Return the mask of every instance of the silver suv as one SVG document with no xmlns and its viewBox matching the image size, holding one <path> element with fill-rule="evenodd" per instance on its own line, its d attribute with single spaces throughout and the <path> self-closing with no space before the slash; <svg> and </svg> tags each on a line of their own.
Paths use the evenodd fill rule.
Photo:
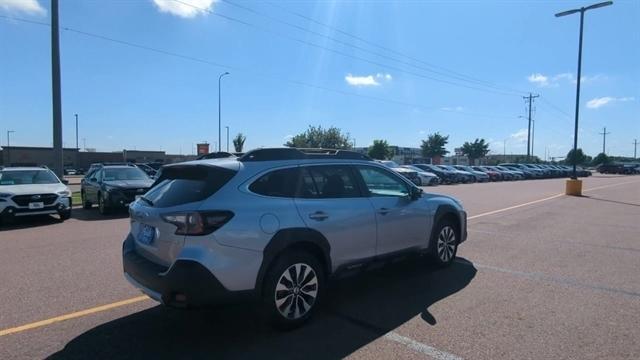
<svg viewBox="0 0 640 360">
<path fill-rule="evenodd" d="M 257 149 L 237 158 L 202 160 L 164 166 L 150 191 L 130 205 L 131 229 L 123 245 L 124 275 L 131 283 L 152 298 L 166 305 L 184 307 L 235 302 L 243 298 L 259 299 L 272 323 L 282 328 L 295 328 L 311 317 L 324 293 L 329 279 L 409 252 L 429 255 L 437 265 L 446 266 L 454 260 L 458 245 L 466 239 L 466 214 L 458 200 L 443 195 L 425 194 L 408 180 L 363 155 L 348 151 L 331 150 Z"/>
</svg>

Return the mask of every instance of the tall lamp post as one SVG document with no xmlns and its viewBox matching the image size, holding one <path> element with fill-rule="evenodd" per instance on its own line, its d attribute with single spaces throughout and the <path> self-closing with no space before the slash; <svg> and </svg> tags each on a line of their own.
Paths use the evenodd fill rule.
<svg viewBox="0 0 640 360">
<path fill-rule="evenodd" d="M 75 125 L 76 145 L 76 149 L 79 150 L 78 132 L 78 114 L 75 114 Z"/>
<path fill-rule="evenodd" d="M 607 1 L 576 9 L 570 10 L 555 14 L 556 17 L 560 17 L 570 15 L 576 13 L 580 13 L 580 22 L 579 43 L 578 58 L 577 81 L 576 93 L 575 116 L 574 141 L 573 152 L 574 150 L 574 159 L 577 152 L 578 127 L 579 111 L 580 90 L 581 78 L 582 47 L 583 37 L 583 31 L 584 15 L 586 11 L 607 6 L 612 5 L 613 1 Z M 576 164 L 573 160 L 573 170 L 571 180 L 577 180 Z M 578 196 L 581 192 L 581 188 L 578 194 Z"/>
<path fill-rule="evenodd" d="M 218 96 L 218 113 L 219 117 L 218 140 L 218 152 L 222 151 L 221 150 L 221 81 L 223 77 L 230 74 L 229 72 L 225 72 L 221 74 L 220 75 L 218 81 Z"/>
<path fill-rule="evenodd" d="M 8 166 L 11 166 L 10 151 L 10 135 L 11 133 L 15 133 L 15 131 L 11 130 L 7 130 L 7 160 Z"/>
<path fill-rule="evenodd" d="M 229 126 L 225 126 L 226 130 L 226 151 L 229 152 Z"/>
</svg>

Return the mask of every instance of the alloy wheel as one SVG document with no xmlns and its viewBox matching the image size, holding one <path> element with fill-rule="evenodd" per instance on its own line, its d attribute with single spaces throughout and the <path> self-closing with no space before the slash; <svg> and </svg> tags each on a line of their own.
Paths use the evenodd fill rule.
<svg viewBox="0 0 640 360">
<path fill-rule="evenodd" d="M 442 262 L 449 262 L 453 257 L 455 253 L 456 245 L 456 237 L 454 229 L 450 226 L 444 226 L 441 230 L 438 236 L 437 243 L 437 250 L 438 256 Z"/>
<path fill-rule="evenodd" d="M 307 264 L 301 263 L 296 263 L 285 270 L 278 280 L 275 291 L 274 298 L 276 307 L 281 315 L 288 319 L 293 320 L 299 319 L 307 314 L 315 304 L 318 293 L 318 278 L 313 268 Z"/>
</svg>

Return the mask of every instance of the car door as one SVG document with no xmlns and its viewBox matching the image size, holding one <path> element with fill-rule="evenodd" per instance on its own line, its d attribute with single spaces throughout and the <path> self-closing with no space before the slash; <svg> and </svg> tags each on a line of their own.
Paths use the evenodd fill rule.
<svg viewBox="0 0 640 360">
<path fill-rule="evenodd" d="M 328 241 L 331 248 L 331 256 L 334 268 L 361 260 L 374 257 L 376 248 L 376 224 L 374 211 L 370 202 L 364 195 L 358 184 L 357 178 L 353 168 L 347 165 L 309 165 L 301 167 L 301 183 L 295 202 L 299 213 L 307 227 L 319 231 Z"/>
<path fill-rule="evenodd" d="M 377 227 L 377 255 L 382 255 L 418 247 L 424 247 L 428 245 L 429 234 L 432 224 L 432 216 L 429 210 L 421 198 L 414 200 L 410 197 L 410 185 L 404 181 L 400 177 L 385 169 L 378 167 L 362 165 L 357 165 L 357 171 L 367 189 L 369 194 L 368 198 L 374 208 Z"/>
<path fill-rule="evenodd" d="M 85 193 L 86 198 L 92 203 L 97 204 L 97 193 L 99 188 L 99 184 L 101 179 L 103 175 L 103 169 L 99 169 L 95 171 L 91 174 L 88 180 L 86 188 Z"/>
</svg>

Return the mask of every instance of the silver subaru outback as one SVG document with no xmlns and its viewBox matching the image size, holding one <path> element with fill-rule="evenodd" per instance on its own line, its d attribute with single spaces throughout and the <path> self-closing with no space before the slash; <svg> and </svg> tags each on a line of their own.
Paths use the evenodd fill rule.
<svg viewBox="0 0 640 360">
<path fill-rule="evenodd" d="M 456 255 L 458 245 L 466 239 L 466 214 L 459 202 L 451 197 L 424 193 L 407 179 L 363 155 L 351 151 L 331 150 L 257 149 L 237 158 L 201 160 L 165 166 L 150 191 L 130 205 L 131 229 L 123 245 L 124 275 L 133 285 L 152 298 L 168 306 L 185 307 L 236 302 L 243 299 L 258 299 L 272 323 L 282 329 L 300 326 L 314 314 L 331 278 L 409 253 L 427 254 L 439 266 L 451 265 Z"/>
</svg>

